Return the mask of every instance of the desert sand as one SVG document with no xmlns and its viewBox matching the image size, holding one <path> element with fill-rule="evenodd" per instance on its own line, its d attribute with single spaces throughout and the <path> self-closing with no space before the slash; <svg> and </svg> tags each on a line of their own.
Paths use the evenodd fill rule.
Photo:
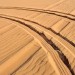
<svg viewBox="0 0 75 75">
<path fill-rule="evenodd" d="M 75 0 L 20 0 L 12 0 L 14 1 L 6 0 L 0 0 L 0 75 L 75 75 Z"/>
</svg>

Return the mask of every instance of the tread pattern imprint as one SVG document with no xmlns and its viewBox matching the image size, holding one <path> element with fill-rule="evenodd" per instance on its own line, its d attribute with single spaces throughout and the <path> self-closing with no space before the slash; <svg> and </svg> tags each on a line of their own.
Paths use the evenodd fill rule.
<svg viewBox="0 0 75 75">
<path fill-rule="evenodd" d="M 75 75 L 75 1 L 73 0 L 56 0 L 58 1 L 42 9 L 37 8 L 13 7 L 0 7 L 0 75 Z M 67 6 L 69 6 L 69 10 L 68 8 Z M 72 4 L 74 5 L 71 5 Z"/>
</svg>

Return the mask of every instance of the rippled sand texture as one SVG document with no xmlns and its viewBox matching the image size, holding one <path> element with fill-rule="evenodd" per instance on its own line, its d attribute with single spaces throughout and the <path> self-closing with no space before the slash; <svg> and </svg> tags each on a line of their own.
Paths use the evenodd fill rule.
<svg viewBox="0 0 75 75">
<path fill-rule="evenodd" d="M 11 0 L 13 1 L 7 0 L 0 0 L 0 75 L 75 75 L 75 0 Z"/>
</svg>

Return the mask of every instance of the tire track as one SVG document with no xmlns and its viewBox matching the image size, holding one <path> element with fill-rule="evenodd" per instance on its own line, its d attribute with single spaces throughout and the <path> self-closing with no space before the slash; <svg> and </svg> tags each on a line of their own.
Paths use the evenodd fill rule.
<svg viewBox="0 0 75 75">
<path fill-rule="evenodd" d="M 20 10 L 24 10 L 37 12 L 45 13 L 55 15 L 69 19 L 75 21 L 75 15 L 69 14 L 70 13 L 65 13 L 57 11 L 49 10 L 40 9 L 32 8 L 20 7 L 1 7 L 0 5 L 0 9 L 11 9 Z"/>
<path fill-rule="evenodd" d="M 65 37 L 60 34 L 55 32 L 53 29 L 49 28 L 46 27 L 38 23 L 39 22 L 32 21 L 28 19 L 18 17 L 12 16 L 1 14 L 0 14 L 2 18 L 2 15 L 5 16 L 9 17 L 7 16 L 12 17 L 19 19 L 23 21 L 27 21 L 33 23 L 42 27 L 53 32 L 55 34 L 59 36 L 68 42 L 75 47 L 75 44 L 69 40 Z"/>
<path fill-rule="evenodd" d="M 67 68 L 60 59 L 57 53 L 56 53 L 56 51 L 54 51 L 54 49 L 49 44 L 47 44 L 47 42 L 45 42 L 46 40 L 42 37 L 38 36 L 42 34 L 38 33 L 38 31 L 35 30 L 33 27 L 28 26 L 25 23 L 18 20 L 15 20 L 16 19 L 8 18 L 6 17 L 6 19 L 8 19 L 17 22 L 23 25 L 26 25 L 27 27 L 24 26 L 25 29 L 26 29 L 27 32 L 32 35 L 34 38 L 37 37 L 37 40 L 41 46 L 43 47 L 46 53 L 48 53 L 47 56 L 49 57 L 49 59 L 52 59 L 52 62 L 50 61 L 51 64 L 53 64 L 54 62 L 55 66 L 54 65 L 52 65 L 54 68 L 56 72 L 59 75 L 61 74 L 61 75 L 64 75 L 64 74 L 67 75 L 68 74 L 68 75 L 71 75 L 68 69 Z M 37 32 L 39 35 L 36 34 Z M 34 31 L 36 32 L 36 33 L 34 33 Z M 34 36 L 33 34 L 35 34 Z M 29 29 L 29 28 L 31 28 Z M 30 29 L 32 29 L 30 30 Z M 34 30 L 32 31 L 32 30 Z M 61 69 L 63 69 L 61 70 Z M 30 31 L 30 32 L 29 32 Z M 43 39 L 42 39 L 43 38 Z M 44 39 L 44 40 L 43 39 Z M 44 41 L 45 40 L 45 41 Z M 61 62 L 61 63 L 60 63 Z M 58 63 L 59 63 L 59 64 Z M 62 65 L 61 64 L 62 64 Z M 58 69 L 58 70 L 57 70 Z M 64 72 L 63 72 L 64 71 Z"/>
<path fill-rule="evenodd" d="M 60 12 L 56 11 L 47 10 L 39 9 L 31 8 L 19 7 L 0 7 L 0 9 L 11 9 L 20 10 L 24 10 L 31 11 L 44 13 L 51 14 L 55 15 L 58 14 L 57 16 L 61 15 L 59 16 L 62 17 L 62 14 L 65 15 L 63 17 L 69 19 L 70 17 L 71 18 L 70 21 L 71 19 L 75 18 L 75 16 L 73 15 L 72 15 L 65 13 Z M 60 36 L 67 41 L 72 45 L 75 46 L 75 44 L 71 41 L 69 40 L 65 37 L 60 34 L 55 32 L 53 29 L 45 27 L 44 25 L 43 27 L 48 29 L 49 30 L 50 30 Z M 30 21 L 35 23 L 36 23 L 41 26 L 42 26 L 42 25 L 36 22 L 32 21 Z M 61 14 L 59 13 L 63 13 Z M 67 18 L 68 16 L 69 18 Z M 22 17 L 21 19 L 23 19 Z M 29 21 L 31 20 L 27 20 Z M 73 21 L 75 21 L 74 19 Z M 67 17 L 65 17 L 65 16 L 66 16 Z M 72 18 L 72 17 L 73 17 L 74 18 Z M 26 20 L 26 19 L 25 18 L 25 20 Z"/>
<path fill-rule="evenodd" d="M 40 9 L 36 10 L 38 9 L 28 8 L 24 8 L 20 9 L 19 7 L 15 7 L 13 8 L 12 9 L 16 8 L 15 9 L 19 10 L 23 10 L 32 11 L 44 13 L 51 14 L 63 17 L 71 20 L 75 21 L 75 20 L 74 17 L 75 19 L 74 15 L 69 14 L 65 13 L 63 13 L 55 11 L 45 10 Z M 61 35 L 56 33 L 56 32 L 51 29 L 49 29 L 36 22 L 29 20 L 21 18 L 18 18 L 24 20 L 24 21 L 28 21 L 36 24 L 46 29 L 51 31 L 55 34 L 56 34 L 68 42 L 73 46 L 75 47 L 75 44 L 74 44 L 66 38 L 65 38 Z M 30 27 L 31 29 L 35 31 L 40 35 L 42 35 L 37 31 L 39 30 L 34 29 L 36 28 Z M 48 44 L 49 39 L 48 42 L 45 38 L 47 37 L 44 37 L 44 33 L 42 36 L 45 40 Z M 11 20 L 16 21 L 14 20 L 10 18 L 10 21 Z M 7 9 L 11 9 L 11 8 L 6 8 Z M 73 71 L 72 74 L 73 75 L 74 75 Z M 6 9 L 5 8 L 2 8 L 2 9 Z M 8 19 L 9 19 L 9 18 L 5 17 Z M 71 48 L 69 49 L 68 47 L 69 51 Z M 53 43 L 52 46 L 54 45 Z M 17 18 L 16 16 L 15 18 Z M 20 23 L 22 23 L 21 21 Z M 12 15 L 12 17 L 13 17 L 13 16 Z M 29 25 L 28 26 L 29 28 Z M 42 32 L 43 32 L 43 31 L 42 30 Z M 46 34 L 47 34 L 47 33 L 46 32 Z M 49 35 L 49 34 L 48 33 L 48 35 Z M 52 43 L 52 42 L 51 41 L 51 43 Z M 62 44 L 63 44 L 63 43 L 62 42 Z M 55 49 L 55 46 L 54 47 Z M 65 45 L 65 47 L 66 47 L 66 46 Z M 56 46 L 56 48 L 57 48 L 57 47 Z M 73 49 L 74 49 L 74 48 L 73 47 Z M 68 63 L 68 62 L 67 61 L 67 63 Z"/>
</svg>

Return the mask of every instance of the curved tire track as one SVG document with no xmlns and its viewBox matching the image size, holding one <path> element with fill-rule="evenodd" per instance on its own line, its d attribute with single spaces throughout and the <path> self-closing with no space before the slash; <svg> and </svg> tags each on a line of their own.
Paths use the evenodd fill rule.
<svg viewBox="0 0 75 75">
<path fill-rule="evenodd" d="M 7 18 L 5 19 L 13 20 L 11 21 L 18 22 L 20 27 L 22 28 L 28 33 L 35 38 L 35 39 L 41 46 L 47 54 L 47 56 L 49 60 L 49 61 L 58 75 L 65 75 L 63 74 L 68 75 L 66 74 L 70 75 L 71 75 L 71 74 L 68 69 L 59 57 L 58 53 L 46 42 L 45 41 L 42 36 L 38 35 L 36 31 L 34 33 L 34 31 L 31 27 L 27 26 L 24 22 L 14 19 L 5 17 Z M 0 72 L 0 74 L 8 73 L 9 71 L 8 69 L 7 71 L 7 67 L 9 66 L 10 69 L 10 65 L 8 65 L 7 64 L 11 62 L 11 68 L 12 67 L 14 66 L 12 65 L 16 65 L 12 63 L 13 60 L 11 59 L 15 59 L 13 58 L 18 56 L 16 55 L 18 54 L 14 55 L 14 57 L 12 57 L 12 58 L 8 60 L 0 66 L 0 68 L 2 68 Z M 17 61 L 13 62 L 15 63 L 19 62 Z M 12 68 L 10 71 L 10 72 L 13 70 Z M 15 70 L 17 68 L 16 66 Z M 22 50 L 21 52 L 23 53 Z M 21 57 L 20 53 L 19 54 Z M 3 16 L 3 18 L 4 18 L 4 17 Z M 25 26 L 24 27 L 24 25 L 25 25 Z M 18 57 L 18 59 L 19 59 L 19 58 Z M 51 60 L 51 61 L 50 62 L 50 60 Z M 54 64 L 53 65 L 53 63 L 54 63 Z M 5 67 L 4 68 L 4 66 L 5 66 Z M 61 71 L 61 69 L 62 69 L 62 70 Z"/>
</svg>

